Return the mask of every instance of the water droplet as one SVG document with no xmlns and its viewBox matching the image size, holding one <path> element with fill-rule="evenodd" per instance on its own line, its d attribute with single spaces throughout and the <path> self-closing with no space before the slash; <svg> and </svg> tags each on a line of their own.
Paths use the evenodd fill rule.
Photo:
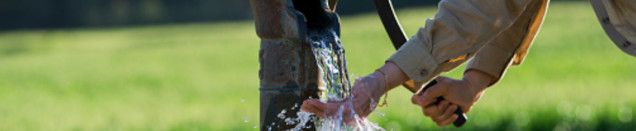
<svg viewBox="0 0 636 131">
<path fill-rule="evenodd" d="M 297 102 L 291 109 L 291 110 L 295 110 L 298 106 Z"/>
<path fill-rule="evenodd" d="M 252 128 L 257 129 L 257 126 L 255 126 Z"/>
<path fill-rule="evenodd" d="M 350 78 L 355 78 L 357 77 L 354 77 L 354 73 L 350 73 Z"/>
<path fill-rule="evenodd" d="M 245 102 L 245 99 L 243 98 L 242 97 L 241 102 Z"/>
<path fill-rule="evenodd" d="M 285 117 L 286 110 L 284 108 L 277 116 L 278 118 L 282 119 L 286 118 Z"/>
<path fill-rule="evenodd" d="M 247 118 L 247 117 L 244 116 L 243 119 L 245 123 L 248 123 L 249 122 Z"/>
<path fill-rule="evenodd" d="M 284 120 L 287 125 L 292 125 L 296 123 L 295 119 L 289 118 L 285 118 L 285 120 Z"/>
</svg>

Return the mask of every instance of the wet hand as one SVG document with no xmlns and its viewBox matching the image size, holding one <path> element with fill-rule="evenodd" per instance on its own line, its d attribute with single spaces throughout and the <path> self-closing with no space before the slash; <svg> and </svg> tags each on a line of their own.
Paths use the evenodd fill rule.
<svg viewBox="0 0 636 131">
<path fill-rule="evenodd" d="M 356 116 L 355 115 L 357 114 L 359 118 L 364 118 L 370 114 L 375 108 L 378 105 L 380 97 L 386 92 L 386 85 L 383 74 L 376 71 L 370 75 L 357 79 L 352 88 L 352 92 L 351 96 L 342 101 L 334 102 L 328 102 L 326 103 L 316 99 L 305 100 L 301 106 L 301 110 L 312 113 L 316 114 L 319 118 L 329 118 L 333 117 L 342 116 L 343 120 L 348 123 L 352 122 Z"/>
</svg>

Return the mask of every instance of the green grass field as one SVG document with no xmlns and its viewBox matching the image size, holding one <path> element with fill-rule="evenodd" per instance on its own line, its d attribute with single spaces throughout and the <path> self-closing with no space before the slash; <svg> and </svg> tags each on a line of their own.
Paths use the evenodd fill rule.
<svg viewBox="0 0 636 131">
<path fill-rule="evenodd" d="M 0 32 L 0 130 L 258 130 L 259 102 L 258 58 L 259 40 L 255 33 L 252 20 L 234 22 L 182 24 L 154 26 L 86 29 L 33 30 Z M 636 130 L 636 59 L 620 51 L 604 33 L 593 12 L 590 4 L 586 2 L 553 2 L 550 6 L 544 25 L 523 64 L 509 69 L 506 76 L 496 85 L 490 88 L 472 111 L 468 113 L 469 121 L 463 128 L 448 127 L 438 128 L 429 119 L 424 117 L 418 107 L 410 105 L 410 93 L 401 87 L 389 93 L 389 107 L 377 108 L 387 116 L 372 114 L 370 118 L 388 130 L 414 130 L 418 129 L 453 130 Z M 367 75 L 382 64 L 394 51 L 376 13 L 342 17 L 342 41 L 347 51 L 349 70 L 357 76 Z M 398 11 L 398 15 L 408 34 L 412 36 L 428 17 L 433 17 L 436 8 L 419 8 Z M 464 68 L 443 75 L 459 78 Z"/>
</svg>

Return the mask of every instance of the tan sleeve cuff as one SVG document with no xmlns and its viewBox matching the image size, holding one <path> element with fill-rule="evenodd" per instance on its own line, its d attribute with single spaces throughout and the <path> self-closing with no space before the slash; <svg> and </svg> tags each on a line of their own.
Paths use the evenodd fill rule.
<svg viewBox="0 0 636 131">
<path fill-rule="evenodd" d="M 423 46 L 428 45 L 417 42 L 424 42 L 417 39 L 411 39 L 404 44 L 399 50 L 390 57 L 387 61 L 395 63 L 408 77 L 414 81 L 414 83 L 410 83 L 411 81 L 404 84 L 409 90 L 414 91 L 419 90 L 424 84 L 432 79 L 438 71 L 437 67 L 439 63 L 433 57 L 430 53 L 430 49 Z M 414 87 L 408 87 L 412 85 Z"/>
<path fill-rule="evenodd" d="M 483 47 L 468 64 L 466 67 L 466 71 L 471 70 L 476 70 L 484 72 L 496 78 L 489 84 L 489 86 L 494 84 L 500 80 L 510 64 L 513 56 L 514 56 L 513 51 L 509 51 L 503 48 L 495 46 L 488 44 Z"/>
</svg>

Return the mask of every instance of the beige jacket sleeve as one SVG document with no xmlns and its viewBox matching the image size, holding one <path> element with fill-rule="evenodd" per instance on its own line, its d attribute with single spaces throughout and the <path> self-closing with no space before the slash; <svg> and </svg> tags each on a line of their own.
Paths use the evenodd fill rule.
<svg viewBox="0 0 636 131">
<path fill-rule="evenodd" d="M 425 27 L 421 29 L 394 54 L 387 60 L 398 65 L 411 80 L 404 84 L 410 91 L 416 91 L 439 74 L 450 70 L 460 65 L 467 60 L 475 55 L 475 60 L 469 64 L 468 69 L 479 70 L 500 78 L 512 59 L 519 64 L 523 58 L 543 19 L 549 0 L 507 0 L 493 1 L 471 0 L 444 0 L 439 3 L 439 10 L 434 18 L 427 20 Z"/>
</svg>

